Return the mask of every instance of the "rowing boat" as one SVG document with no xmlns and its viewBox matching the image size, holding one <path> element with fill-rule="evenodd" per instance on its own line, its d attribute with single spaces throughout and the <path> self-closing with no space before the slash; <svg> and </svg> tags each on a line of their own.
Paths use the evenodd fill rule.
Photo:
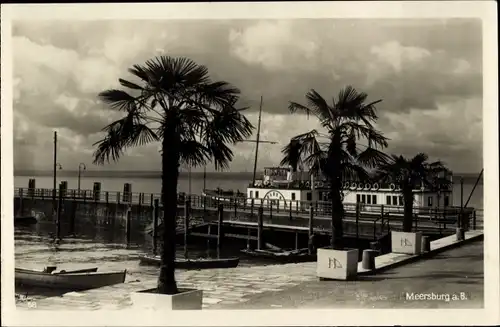
<svg viewBox="0 0 500 327">
<path fill-rule="evenodd" d="M 316 261 L 317 258 L 315 254 L 308 254 L 302 250 L 286 251 L 275 251 L 267 249 L 242 249 L 240 252 L 248 256 L 260 259 L 269 260 L 276 262 L 283 263 L 292 263 L 307 262 Z"/>
<path fill-rule="evenodd" d="M 118 272 L 97 272 L 97 268 L 91 268 L 68 271 L 62 270 L 58 272 L 52 270 L 55 269 L 46 269 L 43 271 L 38 271 L 19 268 L 15 268 L 15 278 L 16 284 L 23 286 L 40 287 L 56 289 L 79 290 L 83 290 L 95 288 L 122 283 L 125 282 L 126 270 Z"/>
<path fill-rule="evenodd" d="M 229 268 L 233 268 L 238 266 L 239 262 L 239 257 L 232 257 L 228 258 L 200 258 L 194 259 L 176 258 L 175 264 L 176 268 L 183 269 L 191 270 L 206 269 Z M 146 254 L 139 257 L 141 264 L 156 265 L 160 265 L 161 259 L 159 255 L 152 255 Z"/>
</svg>

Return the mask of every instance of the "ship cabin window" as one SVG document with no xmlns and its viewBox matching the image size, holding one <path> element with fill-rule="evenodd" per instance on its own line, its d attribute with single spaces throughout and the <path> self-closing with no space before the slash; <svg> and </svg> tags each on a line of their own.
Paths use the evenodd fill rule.
<svg viewBox="0 0 500 327">
<path fill-rule="evenodd" d="M 404 201 L 402 196 L 399 196 L 399 205 L 402 206 L 404 205 Z"/>
<path fill-rule="evenodd" d="M 391 196 L 387 196 L 386 199 L 386 203 L 387 205 L 391 205 Z"/>
<path fill-rule="evenodd" d="M 296 200 L 296 195 L 293 191 L 291 194 L 291 199 L 292 201 Z"/>
<path fill-rule="evenodd" d="M 307 201 L 312 201 L 312 193 L 311 192 L 307 192 L 306 197 Z"/>
<path fill-rule="evenodd" d="M 433 199 L 432 196 L 429 196 L 427 200 L 427 206 L 431 207 L 432 205 L 433 200 L 432 202 Z"/>
<path fill-rule="evenodd" d="M 358 194 L 356 196 L 356 201 L 357 203 L 361 202 L 361 196 L 362 195 Z"/>
<path fill-rule="evenodd" d="M 249 193 L 249 197 L 252 198 L 253 198 L 253 191 L 250 191 Z"/>
<path fill-rule="evenodd" d="M 365 203 L 370 204 L 371 204 L 371 195 L 367 195 L 367 202 Z"/>
<path fill-rule="evenodd" d="M 372 204 L 377 204 L 377 199 L 376 195 L 372 195 Z"/>
<path fill-rule="evenodd" d="M 362 198 L 361 202 L 364 203 L 366 203 L 366 195 L 364 194 L 362 194 L 361 198 Z"/>
<path fill-rule="evenodd" d="M 449 196 L 445 196 L 444 199 L 444 205 L 445 207 L 449 206 Z"/>
<path fill-rule="evenodd" d="M 259 191 L 255 191 L 255 198 L 259 198 Z"/>
<path fill-rule="evenodd" d="M 398 197 L 396 196 L 392 196 L 392 199 L 393 205 L 398 205 Z"/>
</svg>

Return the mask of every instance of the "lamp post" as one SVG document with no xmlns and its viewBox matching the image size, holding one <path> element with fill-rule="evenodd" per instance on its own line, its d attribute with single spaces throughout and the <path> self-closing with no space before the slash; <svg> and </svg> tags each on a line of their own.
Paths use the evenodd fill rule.
<svg viewBox="0 0 500 327">
<path fill-rule="evenodd" d="M 80 195 L 81 176 L 81 171 L 83 170 L 81 169 L 86 170 L 86 166 L 85 163 L 80 163 L 78 169 L 78 184 L 77 188 L 78 190 L 78 195 Z"/>
</svg>

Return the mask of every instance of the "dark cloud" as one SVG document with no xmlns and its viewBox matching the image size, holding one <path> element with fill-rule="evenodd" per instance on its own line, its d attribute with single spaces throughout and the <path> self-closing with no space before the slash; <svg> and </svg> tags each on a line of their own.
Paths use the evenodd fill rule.
<svg viewBox="0 0 500 327">
<path fill-rule="evenodd" d="M 448 112 L 453 105 L 461 119 L 481 119 L 481 114 L 470 99 L 482 98 L 482 44 L 481 21 L 468 19 L 400 20 L 380 20 L 330 19 L 326 20 L 239 20 L 101 21 L 72 22 L 68 21 L 17 21 L 13 27 L 14 49 L 15 111 L 19 113 L 19 119 L 38 131 L 34 134 L 22 130 L 16 139 L 20 151 L 30 151 L 33 142 L 44 139 L 39 134 L 49 134 L 55 128 L 65 128 L 67 147 L 77 162 L 89 157 L 100 129 L 117 116 L 97 102 L 97 94 L 104 89 L 118 87 L 118 78 L 129 78 L 127 70 L 132 64 L 141 63 L 159 54 L 188 57 L 207 66 L 213 78 L 230 82 L 242 91 L 240 105 L 252 107 L 249 113 L 255 124 L 261 95 L 264 99 L 263 110 L 268 113 L 268 130 L 263 129 L 263 133 L 284 143 L 295 133 L 302 132 L 301 126 L 314 127 L 298 116 L 274 116 L 288 113 L 288 101 L 304 102 L 306 92 L 314 88 L 329 101 L 347 84 L 369 94 L 369 100 L 384 100 L 378 106 L 381 129 L 391 137 L 391 151 L 402 152 L 427 151 L 431 154 L 445 153 L 454 163 L 469 150 L 477 154 L 457 166 L 474 167 L 481 164 L 477 158 L 482 139 L 476 133 L 456 139 L 456 124 L 449 125 Z M 235 151 L 235 170 L 245 170 L 254 147 L 239 145 Z M 119 166 L 146 165 L 141 156 L 157 150 L 148 147 L 123 160 Z M 262 159 L 263 164 L 276 164 L 277 156 L 267 152 Z M 426 127 L 426 112 L 433 112 L 434 125 Z M 403 120 L 412 120 L 423 126 L 412 128 Z M 16 165 L 22 162 L 22 154 L 17 154 Z M 425 141 L 415 142 L 415 137 Z M 468 128 L 464 122 L 461 128 Z"/>
</svg>

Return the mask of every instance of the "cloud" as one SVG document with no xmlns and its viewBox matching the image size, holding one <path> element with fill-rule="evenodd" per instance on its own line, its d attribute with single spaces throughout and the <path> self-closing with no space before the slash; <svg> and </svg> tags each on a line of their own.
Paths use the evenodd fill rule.
<svg viewBox="0 0 500 327">
<path fill-rule="evenodd" d="M 292 21 L 261 21 L 242 30 L 231 29 L 229 36 L 229 41 L 231 45 L 231 54 L 250 64 L 255 64 L 262 65 L 265 69 L 275 70 L 304 68 L 308 62 L 314 62 L 318 45 L 313 38 L 302 37 L 298 36 L 301 32 Z"/>
<path fill-rule="evenodd" d="M 186 56 L 207 67 L 214 79 L 228 81 L 242 90 L 240 106 L 250 106 L 249 117 L 256 125 L 260 96 L 264 99 L 263 107 L 262 138 L 279 142 L 279 145 L 261 144 L 258 166 L 278 164 L 281 159 L 281 149 L 291 137 L 314 127 L 317 123 L 302 116 L 288 114 L 288 101 L 305 102 L 304 94 L 313 87 L 329 101 L 343 86 L 350 85 L 368 94 L 368 101 L 383 99 L 377 107 L 380 118 L 379 127 L 392 139 L 390 151 L 410 154 L 419 151 L 446 158 L 459 170 L 476 170 L 481 164 L 482 35 L 480 21 L 455 19 L 437 20 L 364 20 L 344 19 L 298 20 L 230 20 L 110 21 L 16 21 L 13 28 L 15 168 L 50 167 L 53 129 L 60 131 L 61 163 L 68 166 L 91 161 L 92 144 L 102 137 L 99 131 L 119 115 L 97 101 L 97 94 L 108 88 L 119 87 L 118 78 L 130 78 L 127 69 L 133 64 L 142 63 L 156 55 Z M 160 169 L 157 145 L 142 148 L 130 150 L 120 162 L 104 169 Z M 254 143 L 241 143 L 236 146 L 232 170 L 249 170 L 253 169 Z"/>
</svg>

